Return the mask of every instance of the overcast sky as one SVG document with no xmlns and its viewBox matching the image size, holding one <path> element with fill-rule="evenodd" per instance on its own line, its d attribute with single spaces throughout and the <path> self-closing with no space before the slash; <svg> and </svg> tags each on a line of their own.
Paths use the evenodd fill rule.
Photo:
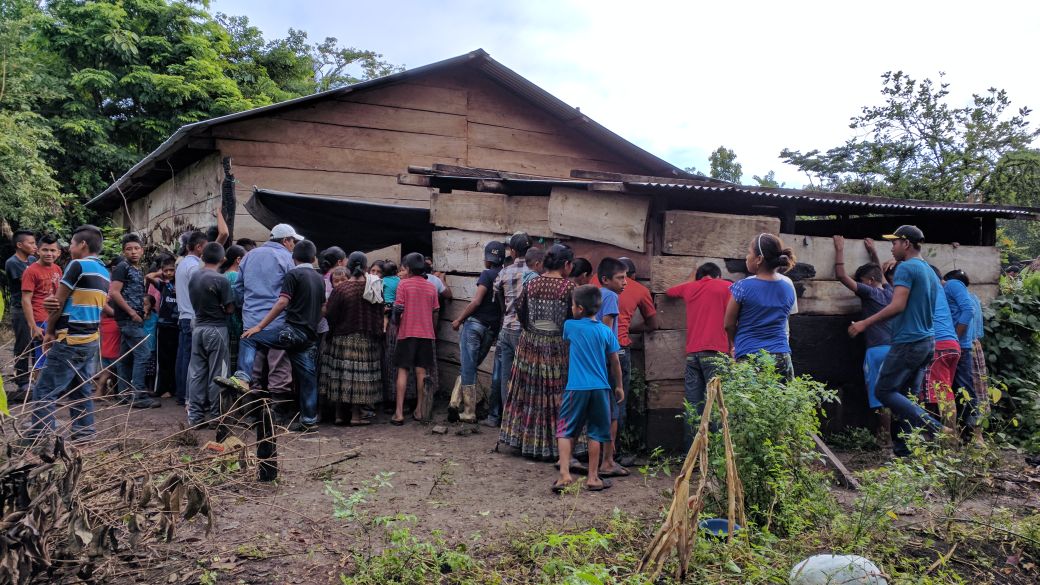
<svg viewBox="0 0 1040 585">
<path fill-rule="evenodd" d="M 390 62 L 415 67 L 483 47 L 492 57 L 622 136 L 679 167 L 695 166 L 706 173 L 708 154 L 721 144 L 736 151 L 747 184 L 753 175 L 773 170 L 789 186 L 801 186 L 806 178 L 777 157 L 783 147 L 830 149 L 852 135 L 847 122 L 862 106 L 880 102 L 881 73 L 900 69 L 920 79 L 945 72 L 957 106 L 991 86 L 1006 89 L 1014 106 L 1040 107 L 1040 80 L 1035 63 L 1040 35 L 1040 2 L 995 0 L 975 1 L 876 0 L 869 2 L 692 1 L 536 0 L 505 2 L 470 0 L 368 0 L 364 2 L 321 0 L 212 0 L 212 11 L 246 16 L 270 38 L 283 36 L 290 27 L 305 30 L 313 40 L 333 35 L 346 45 L 378 51 Z"/>
</svg>

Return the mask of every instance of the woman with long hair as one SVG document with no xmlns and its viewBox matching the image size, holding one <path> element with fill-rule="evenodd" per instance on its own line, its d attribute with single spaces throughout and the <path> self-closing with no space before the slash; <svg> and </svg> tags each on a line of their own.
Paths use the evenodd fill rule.
<svg viewBox="0 0 1040 585">
<path fill-rule="evenodd" d="M 564 244 L 555 244 L 546 253 L 543 264 L 546 272 L 527 283 L 517 300 L 517 314 L 522 329 L 511 371 L 508 391 L 504 408 L 499 440 L 517 449 L 525 456 L 551 461 L 558 457 L 556 434 L 557 417 L 565 386 L 568 362 L 568 351 L 562 336 L 563 324 L 571 315 L 571 299 L 575 284 L 568 279 L 574 259 L 573 250 Z"/>
<path fill-rule="evenodd" d="M 362 416 L 361 407 L 371 407 L 379 399 L 382 392 L 382 369 L 383 303 L 370 303 L 363 298 L 366 282 L 367 260 L 363 252 L 352 252 L 346 262 L 347 278 L 333 289 L 326 306 L 326 316 L 329 326 L 329 333 L 322 350 L 319 389 L 323 402 L 335 406 L 335 424 L 340 425 L 346 422 L 346 409 L 351 408 L 350 425 L 366 425 L 371 423 Z"/>
<path fill-rule="evenodd" d="M 239 343 L 243 329 L 241 309 L 242 299 L 236 299 L 236 311 L 228 315 L 229 353 L 229 364 L 236 364 L 237 360 Z M 225 258 L 218 269 L 225 276 L 234 291 L 234 285 L 240 276 L 239 267 L 246 251 L 243 247 L 236 244 L 229 247 L 225 253 Z"/>
</svg>

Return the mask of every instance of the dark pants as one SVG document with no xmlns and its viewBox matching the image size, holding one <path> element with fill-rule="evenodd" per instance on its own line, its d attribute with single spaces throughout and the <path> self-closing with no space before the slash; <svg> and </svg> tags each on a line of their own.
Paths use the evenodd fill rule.
<svg viewBox="0 0 1040 585">
<path fill-rule="evenodd" d="M 916 395 L 919 374 L 928 364 L 934 354 L 934 338 L 927 338 L 916 342 L 893 344 L 881 368 L 876 385 L 875 394 L 879 401 L 893 413 L 894 419 L 892 428 L 894 451 L 897 456 L 905 456 L 909 454 L 903 434 L 915 428 L 924 427 L 935 432 L 941 431 L 943 425 L 908 397 Z"/>
<path fill-rule="evenodd" d="M 513 362 L 521 333 L 521 329 L 513 330 L 503 329 L 499 334 L 495 357 L 499 378 L 498 393 L 497 398 L 493 390 L 489 403 L 489 418 L 493 421 L 500 421 L 503 414 Z"/>
<path fill-rule="evenodd" d="M 292 365 L 293 379 L 298 385 L 300 396 L 300 422 L 307 425 L 317 424 L 318 420 L 317 355 L 317 344 L 307 338 L 305 334 L 291 326 L 287 325 L 279 331 L 267 329 L 241 341 L 250 341 L 254 358 L 258 348 L 281 349 L 285 351 Z M 240 371 L 235 374 L 247 382 L 251 382 L 252 370 L 248 379 L 244 377 L 245 372 Z M 240 346 L 240 358 L 243 347 L 247 345 L 243 342 Z"/>
<path fill-rule="evenodd" d="M 960 422 L 966 429 L 974 429 L 978 424 L 978 401 L 974 387 L 973 362 L 973 348 L 962 348 L 955 375 L 953 386 L 956 404 L 961 405 L 958 409 Z M 966 392 L 967 397 L 961 392 L 962 388 Z"/>
<path fill-rule="evenodd" d="M 156 394 L 160 395 L 166 393 L 173 395 L 177 393 L 176 374 L 176 364 L 177 360 L 180 334 L 178 326 L 157 326 L 157 355 Z"/>
<path fill-rule="evenodd" d="M 618 415 L 617 419 L 618 423 L 617 432 L 617 436 L 619 437 L 626 421 L 630 395 L 631 383 L 631 351 L 626 347 L 622 347 L 618 352 L 618 356 L 622 373 L 622 383 L 625 400 L 618 405 Z"/>
<path fill-rule="evenodd" d="M 121 379 L 117 385 L 118 391 L 126 398 L 140 398 L 146 395 L 148 390 L 145 380 L 148 366 L 148 362 L 151 357 L 151 351 L 142 325 L 131 321 L 120 321 L 119 326 L 121 338 L 120 351 L 123 357 L 117 364 L 118 373 Z"/>
<path fill-rule="evenodd" d="M 26 322 L 24 313 L 21 309 L 13 308 L 10 313 L 14 338 L 13 352 L 15 359 L 14 367 L 15 371 L 14 381 L 19 388 L 29 384 L 29 374 L 33 358 L 30 348 L 32 340 L 31 332 Z"/>
<path fill-rule="evenodd" d="M 685 452 L 689 450 L 700 424 L 700 420 L 706 398 L 706 387 L 708 382 L 716 376 L 719 365 L 717 360 L 726 358 L 725 354 L 714 351 L 702 351 L 688 354 L 686 360 L 684 386 L 685 401 L 692 406 L 693 412 L 684 412 L 684 426 L 683 443 Z"/>
<path fill-rule="evenodd" d="M 176 390 L 176 399 L 178 404 L 186 404 L 187 396 L 187 380 L 191 354 L 192 342 L 192 319 L 179 319 L 179 336 L 176 357 L 176 370 L 175 374 Z"/>
<path fill-rule="evenodd" d="M 31 427 L 26 434 L 30 436 L 39 436 L 47 432 L 54 432 L 57 428 L 55 416 L 58 401 L 66 397 L 71 420 L 71 434 L 73 438 L 87 438 L 94 435 L 94 405 L 92 399 L 93 385 L 89 381 L 95 374 L 98 360 L 99 342 L 95 342 L 79 345 L 69 345 L 64 342 L 54 342 L 48 352 L 46 364 L 33 391 L 33 406 Z"/>
</svg>

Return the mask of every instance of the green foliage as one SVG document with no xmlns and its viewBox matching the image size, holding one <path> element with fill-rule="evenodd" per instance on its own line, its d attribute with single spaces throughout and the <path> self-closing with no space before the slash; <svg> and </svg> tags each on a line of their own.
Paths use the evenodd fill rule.
<svg viewBox="0 0 1040 585">
<path fill-rule="evenodd" d="M 333 517 L 339 520 L 356 521 L 363 518 L 359 508 L 381 489 L 393 487 L 388 481 L 393 476 L 393 472 L 380 472 L 373 478 L 364 482 L 361 487 L 355 490 L 348 496 L 336 488 L 332 481 L 325 481 L 325 493 L 333 499 Z"/>
<path fill-rule="evenodd" d="M 1012 438 L 1032 451 L 1040 450 L 1040 273 L 1027 271 L 1012 283 L 1005 282 L 1005 292 L 993 300 L 985 310 L 985 338 L 983 339 L 991 385 L 1006 392 L 1008 399 L 999 401 L 994 405 L 994 417 L 998 423 L 1002 422 Z"/>
<path fill-rule="evenodd" d="M 960 108 L 949 105 L 949 83 L 927 79 L 918 82 L 901 71 L 883 74 L 882 105 L 864 107 L 849 125 L 858 134 L 842 145 L 823 152 L 784 149 L 780 155 L 784 162 L 795 165 L 809 176 L 812 186 L 830 190 L 942 201 L 1037 202 L 1037 191 L 1027 192 L 1020 185 L 1030 182 L 1022 174 L 1035 173 L 1034 156 L 1024 153 L 1040 132 L 1029 127 L 1029 108 L 1012 109 L 1010 99 L 1005 91 L 994 88 L 973 95 L 971 103 Z"/>
<path fill-rule="evenodd" d="M 710 171 L 710 176 L 714 178 L 739 184 L 742 176 L 742 165 L 736 161 L 737 156 L 733 150 L 720 146 L 709 155 Z"/>
<path fill-rule="evenodd" d="M 762 187 L 779 188 L 784 187 L 787 183 L 781 183 L 776 180 L 774 171 L 770 170 L 763 176 L 753 175 L 753 179 L 758 185 Z"/>
<path fill-rule="evenodd" d="M 833 434 L 828 437 L 828 444 L 833 448 L 846 451 L 876 451 L 880 449 L 876 437 L 869 429 L 861 427 L 851 427 L 840 432 Z"/>
<path fill-rule="evenodd" d="M 744 485 L 746 510 L 750 521 L 777 534 L 795 534 L 832 513 L 833 502 L 827 492 L 825 478 L 811 466 L 819 459 L 812 436 L 820 431 L 819 409 L 824 403 L 836 400 L 836 393 L 803 375 L 785 383 L 777 371 L 772 356 L 762 355 L 743 361 L 720 360 L 724 399 L 728 408 L 732 441 L 739 474 Z M 709 446 L 711 462 L 718 477 L 725 477 L 725 457 L 721 438 L 714 434 Z M 717 409 L 712 416 L 719 422 Z"/>
</svg>

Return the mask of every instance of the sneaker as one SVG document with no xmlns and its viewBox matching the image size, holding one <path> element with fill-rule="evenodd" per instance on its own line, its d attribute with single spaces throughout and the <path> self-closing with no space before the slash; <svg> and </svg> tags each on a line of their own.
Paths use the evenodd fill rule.
<svg viewBox="0 0 1040 585">
<path fill-rule="evenodd" d="M 498 428 L 500 425 L 500 421 L 491 417 L 482 420 L 481 423 L 484 426 L 491 428 Z"/>
<path fill-rule="evenodd" d="M 127 402 L 130 402 L 130 407 L 136 409 L 142 409 L 161 408 L 161 402 L 155 399 L 150 398 L 146 396 L 143 396 L 135 399 L 128 399 Z"/>
<path fill-rule="evenodd" d="M 224 377 L 218 376 L 213 379 L 213 382 L 223 387 L 237 391 L 241 393 L 246 393 L 250 391 L 249 384 L 245 381 L 237 376 Z"/>
</svg>

